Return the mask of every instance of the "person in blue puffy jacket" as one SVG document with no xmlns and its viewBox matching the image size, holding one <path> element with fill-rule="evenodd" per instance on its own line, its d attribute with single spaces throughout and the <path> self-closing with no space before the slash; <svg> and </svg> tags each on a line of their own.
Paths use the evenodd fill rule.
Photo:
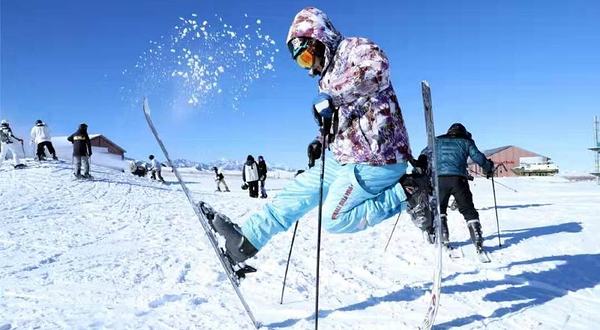
<svg viewBox="0 0 600 330">
<path fill-rule="evenodd" d="M 459 211 L 463 216 L 467 223 L 472 240 L 477 249 L 482 250 L 483 240 L 479 215 L 473 203 L 473 197 L 468 182 L 467 161 L 469 157 L 486 171 L 487 178 L 492 177 L 494 170 L 494 165 L 477 147 L 470 134 L 462 124 L 456 123 L 451 125 L 446 134 L 436 137 L 437 168 L 439 189 L 440 214 L 442 225 L 442 243 L 449 244 L 449 233 L 446 213 L 450 197 L 453 196 L 458 206 Z M 418 167 L 426 167 L 426 148 L 418 159 Z M 433 232 L 433 228 L 428 231 Z"/>
</svg>

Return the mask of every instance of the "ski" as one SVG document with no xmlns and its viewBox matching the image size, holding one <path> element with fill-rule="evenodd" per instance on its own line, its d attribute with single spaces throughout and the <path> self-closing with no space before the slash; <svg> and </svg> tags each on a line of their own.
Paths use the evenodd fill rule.
<svg viewBox="0 0 600 330">
<path fill-rule="evenodd" d="M 476 252 L 478 259 L 481 263 L 489 263 L 491 262 L 491 258 L 490 257 L 489 252 L 484 249 L 478 250 L 476 247 Z"/>
<path fill-rule="evenodd" d="M 443 247 L 445 251 L 448 255 L 450 259 L 459 259 L 463 257 L 464 257 L 464 253 L 463 253 L 461 248 L 460 247 L 456 247 L 452 245 L 449 243 L 445 243 L 444 242 Z"/>
<path fill-rule="evenodd" d="M 433 275 L 433 282 L 430 294 L 429 303 L 424 320 L 419 329 L 422 330 L 430 330 L 433 326 L 439 307 L 439 302 L 441 291 L 442 259 L 442 245 L 441 240 L 442 234 L 441 225 L 441 221 L 439 213 L 439 199 L 436 150 L 435 145 L 435 132 L 433 118 L 431 97 L 429 84 L 424 80 L 421 85 L 424 107 L 424 111 L 428 143 L 427 144 L 429 152 L 428 157 L 428 175 L 432 192 L 430 198 L 430 205 L 434 219 L 435 231 L 435 269 Z"/>
<path fill-rule="evenodd" d="M 165 146 L 160 138 L 158 133 L 152 121 L 150 114 L 151 112 L 149 107 L 147 98 L 143 99 L 143 109 L 146 120 L 168 163 L 176 177 L 193 209 L 221 264 L 231 283 L 234 290 L 256 329 L 260 327 L 239 288 L 240 281 L 244 274 L 243 269 L 241 272 L 235 270 L 232 264 L 224 252 L 222 248 L 219 247 L 217 238 L 211 228 L 205 213 L 201 210 L 200 205 L 195 202 L 189 190 L 180 175 L 178 170 L 173 164 Z"/>
</svg>

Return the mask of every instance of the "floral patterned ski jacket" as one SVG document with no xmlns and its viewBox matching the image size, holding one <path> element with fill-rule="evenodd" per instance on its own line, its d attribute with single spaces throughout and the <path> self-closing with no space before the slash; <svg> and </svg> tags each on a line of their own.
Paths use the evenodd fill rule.
<svg viewBox="0 0 600 330">
<path fill-rule="evenodd" d="M 319 84 L 319 92 L 330 94 L 338 113 L 338 126 L 334 141 L 331 145 L 336 160 L 341 164 L 351 163 L 356 164 L 385 165 L 407 161 L 411 156 L 408 136 L 398 101 L 389 78 L 389 62 L 383 51 L 373 41 L 363 38 L 343 38 L 322 10 L 310 7 L 302 10 L 295 17 L 289 31 L 286 43 L 297 37 L 309 37 L 320 41 L 326 46 L 323 70 Z"/>
</svg>

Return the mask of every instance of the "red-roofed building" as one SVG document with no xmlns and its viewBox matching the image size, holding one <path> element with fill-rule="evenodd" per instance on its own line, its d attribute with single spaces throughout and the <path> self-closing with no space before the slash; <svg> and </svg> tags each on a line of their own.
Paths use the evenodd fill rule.
<svg viewBox="0 0 600 330">
<path fill-rule="evenodd" d="M 486 157 L 492 160 L 497 167 L 496 176 L 500 177 L 515 176 L 535 176 L 552 175 L 558 173 L 558 167 L 550 162 L 550 158 L 521 148 L 510 145 L 483 151 Z M 468 166 L 470 173 L 485 175 L 483 169 L 478 165 L 469 160 Z"/>
</svg>

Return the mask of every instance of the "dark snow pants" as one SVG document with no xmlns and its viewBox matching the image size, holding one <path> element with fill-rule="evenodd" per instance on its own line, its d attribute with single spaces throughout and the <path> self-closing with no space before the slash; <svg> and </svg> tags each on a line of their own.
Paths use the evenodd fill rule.
<svg viewBox="0 0 600 330">
<path fill-rule="evenodd" d="M 151 178 L 152 180 L 156 180 L 158 176 L 158 181 L 163 182 L 164 182 L 164 180 L 161 174 L 161 171 L 153 170 L 151 170 Z"/>
<path fill-rule="evenodd" d="M 249 181 L 251 182 L 247 182 L 247 183 L 249 187 L 249 196 L 253 198 L 258 198 L 259 181 Z"/>
<path fill-rule="evenodd" d="M 36 154 L 40 160 L 45 157 L 44 147 L 48 148 L 49 153 L 52 154 L 53 158 L 56 158 L 56 153 L 54 148 L 51 142 L 49 141 L 45 141 L 37 144 L 37 150 Z"/>
<path fill-rule="evenodd" d="M 474 206 L 473 201 L 472 193 L 471 193 L 467 178 L 462 176 L 439 176 L 439 187 L 440 209 L 440 214 L 446 214 L 450 196 L 454 196 L 456 202 L 458 206 L 459 211 L 463 216 L 466 221 L 475 219 L 479 219 L 478 213 Z"/>
</svg>

